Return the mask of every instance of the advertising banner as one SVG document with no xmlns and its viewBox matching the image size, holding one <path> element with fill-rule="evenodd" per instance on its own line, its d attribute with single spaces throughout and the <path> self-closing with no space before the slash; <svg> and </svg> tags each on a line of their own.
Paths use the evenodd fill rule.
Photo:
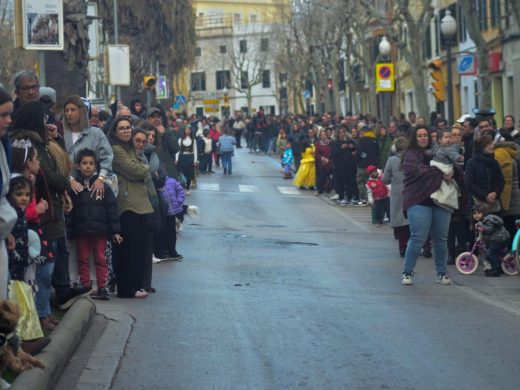
<svg viewBox="0 0 520 390">
<path fill-rule="evenodd" d="M 18 0 L 16 4 L 21 16 L 21 25 L 17 23 L 16 28 L 22 28 L 22 44 L 24 49 L 31 50 L 63 50 L 64 43 L 63 28 L 64 24 L 63 7 L 63 0 Z"/>
</svg>

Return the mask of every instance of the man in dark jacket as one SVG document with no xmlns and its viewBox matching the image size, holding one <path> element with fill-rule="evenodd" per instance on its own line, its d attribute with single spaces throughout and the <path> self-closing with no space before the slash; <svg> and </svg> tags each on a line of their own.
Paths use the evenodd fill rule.
<svg viewBox="0 0 520 390">
<path fill-rule="evenodd" d="M 301 128 L 301 124 L 294 123 L 293 128 L 289 134 L 288 139 L 291 142 L 293 151 L 295 169 L 297 171 L 300 165 L 301 160 L 302 156 L 302 145 L 305 138 L 305 133 Z"/>
<path fill-rule="evenodd" d="M 360 137 L 357 146 L 357 172 L 356 179 L 359 195 L 359 200 L 358 205 L 367 205 L 367 198 L 366 183 L 368 176 L 366 169 L 369 165 L 378 166 L 380 157 L 379 154 L 379 149 L 378 142 L 373 131 L 369 127 L 365 126 L 360 129 Z"/>
</svg>

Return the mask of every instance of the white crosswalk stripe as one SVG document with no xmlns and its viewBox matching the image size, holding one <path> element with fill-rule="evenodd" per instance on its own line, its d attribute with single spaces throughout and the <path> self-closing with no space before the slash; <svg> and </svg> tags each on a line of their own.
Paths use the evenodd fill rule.
<svg viewBox="0 0 520 390">
<path fill-rule="evenodd" d="M 296 188 L 294 187 L 290 187 L 278 186 L 277 188 L 280 193 L 284 195 L 301 195 L 300 191 Z"/>
<path fill-rule="evenodd" d="M 220 184 L 218 183 L 198 183 L 198 189 L 204 191 L 220 191 Z"/>
<path fill-rule="evenodd" d="M 238 185 L 240 193 L 241 192 L 248 193 L 259 192 L 259 188 L 257 186 L 251 185 L 245 185 L 239 184 L 241 185 Z"/>
</svg>

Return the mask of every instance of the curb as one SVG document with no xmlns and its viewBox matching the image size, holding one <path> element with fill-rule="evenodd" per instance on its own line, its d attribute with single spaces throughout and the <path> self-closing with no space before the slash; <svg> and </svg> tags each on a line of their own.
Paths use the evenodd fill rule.
<svg viewBox="0 0 520 390">
<path fill-rule="evenodd" d="M 56 328 L 49 337 L 51 338 L 51 342 L 37 357 L 45 363 L 46 367 L 43 369 L 36 368 L 22 372 L 16 379 L 9 389 L 13 390 L 24 390 L 28 389 L 35 390 L 46 390 L 52 388 L 56 382 L 59 376 L 76 349 L 90 325 L 93 318 L 96 313 L 96 307 L 93 301 L 88 298 L 79 298 L 67 312 Z"/>
</svg>

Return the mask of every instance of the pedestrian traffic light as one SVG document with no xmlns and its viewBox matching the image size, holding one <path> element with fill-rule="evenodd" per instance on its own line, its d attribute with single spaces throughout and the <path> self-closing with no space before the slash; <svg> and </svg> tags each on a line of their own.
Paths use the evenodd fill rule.
<svg viewBox="0 0 520 390">
<path fill-rule="evenodd" d="M 156 85 L 157 79 L 155 76 L 144 76 L 143 83 L 144 88 L 150 89 L 154 89 Z"/>
<path fill-rule="evenodd" d="M 429 68 L 432 69 L 431 76 L 433 80 L 431 84 L 433 88 L 433 94 L 437 101 L 441 101 L 442 102 L 446 100 L 445 91 L 445 81 L 442 69 L 443 61 L 440 59 L 436 59 L 429 64 Z"/>
</svg>

